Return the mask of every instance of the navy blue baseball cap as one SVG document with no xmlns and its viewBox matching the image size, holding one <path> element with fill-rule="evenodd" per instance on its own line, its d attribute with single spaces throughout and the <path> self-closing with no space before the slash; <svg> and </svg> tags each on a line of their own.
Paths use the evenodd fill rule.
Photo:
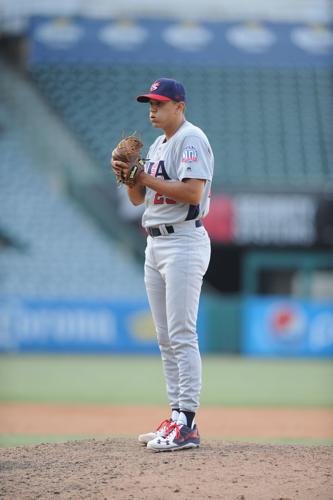
<svg viewBox="0 0 333 500">
<path fill-rule="evenodd" d="M 171 79 L 165 78 L 161 78 L 156 80 L 155 80 L 153 84 L 151 85 L 149 93 L 138 96 L 137 99 L 138 102 L 148 102 L 152 99 L 162 101 L 169 101 L 184 102 L 186 101 L 185 90 L 183 85 L 179 81 Z"/>
</svg>

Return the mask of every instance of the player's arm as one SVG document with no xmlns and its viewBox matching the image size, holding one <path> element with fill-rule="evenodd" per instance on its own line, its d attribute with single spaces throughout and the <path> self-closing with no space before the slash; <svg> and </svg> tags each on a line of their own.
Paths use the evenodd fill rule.
<svg viewBox="0 0 333 500">
<path fill-rule="evenodd" d="M 127 191 L 129 199 L 133 205 L 139 205 L 143 203 L 145 198 L 146 188 L 142 185 L 137 183 L 137 184 L 132 187 L 128 186 L 127 187 Z"/>
<path fill-rule="evenodd" d="M 206 180 L 198 179 L 186 178 L 181 181 L 169 182 L 159 178 L 154 177 L 142 171 L 139 178 L 139 185 L 150 188 L 158 193 L 176 201 L 193 205 L 197 205 L 200 203 Z"/>
</svg>

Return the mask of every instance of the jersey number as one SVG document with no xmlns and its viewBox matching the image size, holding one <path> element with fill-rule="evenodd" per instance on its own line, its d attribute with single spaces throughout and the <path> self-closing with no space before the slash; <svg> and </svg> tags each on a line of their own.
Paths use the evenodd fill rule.
<svg viewBox="0 0 333 500">
<path fill-rule="evenodd" d="M 165 196 L 158 193 L 156 193 L 154 199 L 154 204 L 165 204 L 163 203 L 170 204 L 175 204 L 176 202 L 176 201 L 166 197 Z"/>
</svg>

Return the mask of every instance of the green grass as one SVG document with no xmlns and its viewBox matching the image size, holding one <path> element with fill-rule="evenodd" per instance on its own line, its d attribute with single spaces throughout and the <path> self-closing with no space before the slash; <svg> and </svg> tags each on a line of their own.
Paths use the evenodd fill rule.
<svg viewBox="0 0 333 500">
<path fill-rule="evenodd" d="M 58 443 L 88 439 L 105 439 L 109 436 L 103 436 L 75 435 L 71 436 L 67 435 L 66 436 L 56 435 L 42 435 L 8 434 L 0 434 L 0 447 L 8 447 L 25 446 L 41 444 Z"/>
<path fill-rule="evenodd" d="M 301 438 L 276 438 L 250 437 L 228 436 L 217 436 L 214 438 L 209 438 L 215 441 L 242 442 L 250 443 L 267 444 L 275 444 L 282 445 L 280 444 L 293 445 L 316 446 L 321 445 L 333 445 L 333 439 L 323 439 Z"/>
<path fill-rule="evenodd" d="M 166 404 L 166 395 L 162 370 L 159 356 L 84 356 L 36 355 L 17 356 L 0 356 L 0 401 L 88 404 L 136 404 L 153 405 Z M 203 362 L 203 374 L 202 405 L 294 407 L 333 407 L 333 362 L 328 360 L 286 359 L 258 359 L 234 357 L 204 357 Z"/>
<path fill-rule="evenodd" d="M 70 441 L 75 441 L 89 439 L 101 440 L 112 439 L 112 436 L 82 435 L 68 435 L 64 436 L 58 435 L 36 435 L 14 434 L 0 434 L 0 447 L 9 447 L 26 446 L 49 443 L 62 443 Z M 204 445 L 205 441 L 217 441 L 240 442 L 264 444 L 278 444 L 301 445 L 311 446 L 326 445 L 333 445 L 333 439 L 313 439 L 275 438 L 262 438 L 250 437 L 228 436 L 217 436 L 214 438 L 210 437 L 203 440 L 202 444 Z M 121 436 L 117 435 L 117 440 L 120 437 L 127 437 L 133 440 L 133 436 Z"/>
</svg>

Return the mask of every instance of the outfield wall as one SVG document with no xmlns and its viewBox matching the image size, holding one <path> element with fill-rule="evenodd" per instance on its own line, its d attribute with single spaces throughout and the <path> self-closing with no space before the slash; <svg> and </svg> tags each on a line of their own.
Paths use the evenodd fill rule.
<svg viewBox="0 0 333 500">
<path fill-rule="evenodd" d="M 158 353 L 153 323 L 147 301 L 89 301 L 32 299 L 17 297 L 0 299 L 0 352 L 22 352 L 85 353 L 131 353 L 135 354 Z M 313 302 L 282 297 L 257 297 L 237 298 L 204 295 L 201 302 L 198 320 L 198 333 L 200 346 L 202 353 L 240 353 L 245 355 L 278 356 L 309 356 L 320 357 L 333 355 L 333 303 L 328 301 Z"/>
</svg>

